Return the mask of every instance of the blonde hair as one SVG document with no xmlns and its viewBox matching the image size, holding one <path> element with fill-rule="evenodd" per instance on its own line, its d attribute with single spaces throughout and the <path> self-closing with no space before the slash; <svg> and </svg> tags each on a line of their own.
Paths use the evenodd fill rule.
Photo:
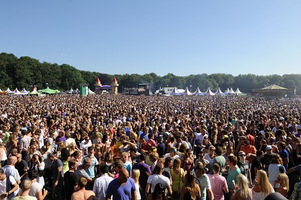
<svg viewBox="0 0 301 200">
<path fill-rule="evenodd" d="M 266 194 L 270 194 L 272 192 L 272 188 L 271 184 L 270 184 L 268 179 L 267 174 L 264 170 L 258 170 L 256 180 L 257 178 L 258 183 L 260 187 L 261 192 L 265 193 Z"/>
<path fill-rule="evenodd" d="M 249 190 L 248 181 L 247 177 L 242 174 L 239 174 L 236 179 L 237 180 L 237 184 L 238 188 L 241 188 L 238 191 L 240 197 L 244 198 L 251 195 Z M 251 200 L 251 197 L 250 198 Z"/>
<path fill-rule="evenodd" d="M 139 181 L 140 174 L 140 170 L 138 169 L 133 169 L 132 172 L 132 177 L 135 183 L 138 183 Z"/>
<path fill-rule="evenodd" d="M 285 174 L 287 173 L 281 173 L 278 175 L 283 182 L 281 185 L 282 186 L 287 188 L 287 191 L 289 191 L 289 179 L 287 175 Z"/>
</svg>

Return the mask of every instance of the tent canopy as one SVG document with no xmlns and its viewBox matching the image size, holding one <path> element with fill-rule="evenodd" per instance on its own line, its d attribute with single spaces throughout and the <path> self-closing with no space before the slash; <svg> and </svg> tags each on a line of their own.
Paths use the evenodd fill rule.
<svg viewBox="0 0 301 200">
<path fill-rule="evenodd" d="M 42 89 L 38 91 L 41 93 L 52 94 L 57 94 L 61 92 L 58 90 L 50 89 L 48 86 L 46 89 Z"/>
</svg>

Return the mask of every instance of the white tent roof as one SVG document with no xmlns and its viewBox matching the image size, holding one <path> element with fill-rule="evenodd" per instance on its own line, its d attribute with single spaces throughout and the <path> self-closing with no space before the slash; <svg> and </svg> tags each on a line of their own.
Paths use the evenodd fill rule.
<svg viewBox="0 0 301 200">
<path fill-rule="evenodd" d="M 77 87 L 76 90 L 73 91 L 73 94 L 79 94 L 80 92 L 80 91 Z"/>
<path fill-rule="evenodd" d="M 28 91 L 24 88 L 23 89 L 21 92 L 23 94 L 28 94 L 30 92 Z"/>
<path fill-rule="evenodd" d="M 230 89 L 228 93 L 231 94 L 235 94 L 234 90 L 231 88 Z"/>
<path fill-rule="evenodd" d="M 175 86 L 171 94 L 171 95 L 175 96 L 179 96 L 183 94 L 182 93 L 185 91 L 179 91 L 179 88 L 178 90 Z"/>
<path fill-rule="evenodd" d="M 183 95 L 188 96 L 189 96 L 193 94 L 189 91 L 188 87 L 186 87 L 184 92 Z"/>
<path fill-rule="evenodd" d="M 242 93 L 239 89 L 238 87 L 235 92 L 237 94 L 242 94 Z"/>
<path fill-rule="evenodd" d="M 14 91 L 12 91 L 14 94 L 19 93 L 21 92 L 16 88 Z"/>
<path fill-rule="evenodd" d="M 11 92 L 10 88 L 7 88 L 6 92 L 10 93 Z"/>
<path fill-rule="evenodd" d="M 200 91 L 199 86 L 194 93 L 193 94 L 193 95 L 198 96 L 203 96 L 204 94 Z"/>
<path fill-rule="evenodd" d="M 221 90 L 219 87 L 215 93 L 215 95 L 219 95 L 220 96 L 225 95 Z"/>
<path fill-rule="evenodd" d="M 215 95 L 211 90 L 209 86 L 207 90 L 204 94 L 206 95 L 209 96 L 214 96 Z"/>
<path fill-rule="evenodd" d="M 88 95 L 95 94 L 95 92 L 91 91 L 89 87 L 88 89 Z"/>
</svg>

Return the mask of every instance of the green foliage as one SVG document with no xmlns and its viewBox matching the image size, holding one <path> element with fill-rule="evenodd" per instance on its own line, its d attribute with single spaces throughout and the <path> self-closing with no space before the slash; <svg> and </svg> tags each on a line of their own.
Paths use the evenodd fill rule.
<svg viewBox="0 0 301 200">
<path fill-rule="evenodd" d="M 252 89 L 258 89 L 272 84 L 276 84 L 291 89 L 297 89 L 297 94 L 301 94 L 301 74 L 295 74 L 260 76 L 252 74 L 241 74 L 235 77 L 233 75 L 220 73 L 208 75 L 204 73 L 195 75 L 183 76 L 177 76 L 171 73 L 161 77 L 153 73 L 141 75 L 137 74 L 111 75 L 97 72 L 81 71 L 67 64 L 59 65 L 45 62 L 41 63 L 37 60 L 29 57 L 22 57 L 18 58 L 12 54 L 0 53 L 0 88 L 6 90 L 8 86 L 12 90 L 16 88 L 21 89 L 25 88 L 29 90 L 33 85 L 37 85 L 39 89 L 45 88 L 47 85 L 51 88 L 58 89 L 63 91 L 66 90 L 79 88 L 80 84 L 87 84 L 93 91 L 96 78 L 100 78 L 102 85 L 107 85 L 111 84 L 114 76 L 116 77 L 119 83 L 119 92 L 121 92 L 123 88 L 129 88 L 136 87 L 142 83 L 149 83 L 153 91 L 165 86 L 183 88 L 188 87 L 193 92 L 198 86 L 201 91 L 206 91 L 209 86 L 214 92 L 219 86 L 223 92 L 228 88 L 233 88 L 235 91 L 237 87 L 243 92 L 248 93 L 252 92 Z"/>
</svg>

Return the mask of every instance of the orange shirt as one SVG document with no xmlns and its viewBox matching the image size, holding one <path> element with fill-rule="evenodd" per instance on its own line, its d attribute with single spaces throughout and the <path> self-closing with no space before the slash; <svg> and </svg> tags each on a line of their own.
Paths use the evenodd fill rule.
<svg viewBox="0 0 301 200">
<path fill-rule="evenodd" d="M 248 157 L 247 154 L 248 156 L 248 153 L 256 154 L 256 148 L 254 146 L 250 145 L 247 146 L 247 147 L 244 145 L 242 145 L 240 149 L 240 151 L 241 151 L 245 152 L 246 156 L 247 156 L 246 159 L 247 161 L 248 159 L 249 163 L 253 163 L 252 162 L 254 158 L 254 157 L 253 155 Z"/>
</svg>

